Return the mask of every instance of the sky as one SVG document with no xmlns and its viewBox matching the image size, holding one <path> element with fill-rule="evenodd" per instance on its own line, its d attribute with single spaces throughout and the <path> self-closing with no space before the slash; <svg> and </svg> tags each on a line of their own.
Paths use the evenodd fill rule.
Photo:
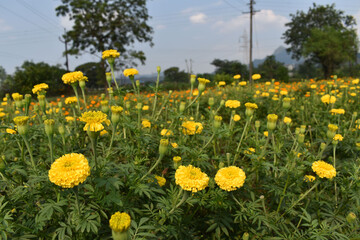
<svg viewBox="0 0 360 240">
<path fill-rule="evenodd" d="M 144 51 L 147 59 L 145 65 L 140 65 L 136 67 L 141 74 L 150 74 L 155 72 L 158 65 L 164 70 L 170 67 L 177 66 L 182 70 L 186 70 L 186 60 L 189 64 L 191 59 L 193 73 L 214 72 L 214 66 L 210 64 L 215 58 L 239 61 L 248 64 L 249 13 L 248 0 L 150 0 L 146 2 L 151 20 L 147 23 L 154 28 L 153 40 L 154 46 L 150 47 L 148 43 L 138 43 L 133 46 L 135 49 Z M 36 63 L 42 61 L 52 65 L 59 64 L 64 66 L 65 59 L 63 55 L 64 45 L 59 39 L 64 32 L 64 28 L 71 29 L 72 23 L 66 18 L 56 16 L 55 8 L 61 4 L 61 0 L 0 0 L 0 66 L 4 67 L 8 74 L 13 74 L 16 68 L 22 65 L 24 61 L 30 60 Z M 253 36 L 253 59 L 260 59 L 272 54 L 280 46 L 285 46 L 281 38 L 286 29 L 285 24 L 291 20 L 289 14 L 295 14 L 297 10 L 307 11 L 314 1 L 306 0 L 257 0 L 254 9 L 259 11 L 254 15 Z M 347 15 L 352 15 L 356 18 L 360 30 L 360 0 L 323 0 L 315 1 L 318 5 L 322 5 L 335 3 L 337 9 L 343 10 Z M 70 71 L 74 70 L 77 65 L 92 61 L 99 61 L 100 53 L 95 56 L 84 52 L 80 57 L 69 56 Z"/>
</svg>

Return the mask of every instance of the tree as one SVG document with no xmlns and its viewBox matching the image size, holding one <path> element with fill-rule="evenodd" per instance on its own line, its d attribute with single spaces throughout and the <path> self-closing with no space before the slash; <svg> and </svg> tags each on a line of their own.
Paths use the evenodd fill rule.
<svg viewBox="0 0 360 240">
<path fill-rule="evenodd" d="M 267 56 L 264 62 L 258 66 L 257 71 L 257 72 L 261 74 L 262 78 L 270 80 L 274 78 L 274 79 L 278 80 L 285 81 L 287 82 L 289 79 L 288 70 L 284 65 L 283 63 L 276 61 L 275 57 L 276 56 L 272 55 L 271 56 Z"/>
<path fill-rule="evenodd" d="M 4 81 L 6 80 L 7 76 L 5 69 L 1 66 L 0 67 L 0 84 Z"/>
<path fill-rule="evenodd" d="M 179 71 L 179 68 L 177 67 L 170 67 L 164 71 L 164 81 L 167 82 L 181 82 L 188 83 L 189 81 L 189 75 L 184 71 Z"/>
<path fill-rule="evenodd" d="M 103 78 L 102 73 L 103 75 L 100 64 L 96 62 L 89 62 L 84 64 L 83 64 L 76 67 L 75 70 L 75 71 L 79 71 L 83 72 L 86 77 L 88 77 L 88 81 L 86 85 L 87 87 L 92 88 L 97 88 L 106 86 L 107 88 L 106 82 L 102 81 Z"/>
<path fill-rule="evenodd" d="M 32 93 L 32 89 L 34 85 L 41 83 L 45 83 L 49 85 L 49 89 L 47 91 L 49 95 L 56 95 L 63 94 L 71 88 L 64 84 L 61 79 L 63 74 L 66 73 L 66 70 L 59 67 L 59 65 L 51 66 L 44 62 L 34 63 L 30 61 L 25 61 L 21 67 L 17 67 L 15 72 L 13 76 L 9 76 L 1 85 L 1 89 L 2 93 L 9 93 L 18 92 L 22 94 Z"/>
<path fill-rule="evenodd" d="M 248 70 L 246 65 L 241 63 L 238 61 L 233 61 L 225 60 L 215 59 L 210 63 L 216 67 L 215 72 L 215 73 L 220 74 L 228 74 L 233 75 L 240 74 L 243 76 L 247 76 L 248 74 Z"/>
<path fill-rule="evenodd" d="M 354 18 L 348 15 L 344 15 L 344 12 L 340 10 L 336 10 L 334 4 L 325 6 L 317 5 L 314 3 L 312 8 L 310 7 L 307 13 L 298 10 L 296 14 L 290 14 L 291 18 L 291 22 L 284 24 L 289 28 L 283 35 L 286 44 L 290 46 L 287 51 L 292 53 L 293 58 L 299 59 L 303 56 L 315 63 L 319 63 L 323 69 L 324 77 L 328 78 L 340 64 L 346 61 L 354 61 L 356 56 L 357 48 L 358 50 L 356 31 L 354 27 L 356 24 Z"/>
<path fill-rule="evenodd" d="M 63 37 L 70 43 L 69 54 L 78 55 L 82 52 L 87 51 L 93 54 L 109 49 L 116 49 L 121 55 L 122 65 L 126 60 L 129 64 L 137 66 L 135 60 L 139 60 L 143 64 L 146 58 L 143 51 L 137 51 L 129 48 L 136 42 L 149 42 L 152 47 L 152 37 L 153 29 L 147 23 L 149 17 L 146 5 L 146 0 L 61 0 L 62 4 L 55 9 L 57 16 L 63 16 L 67 17 L 74 22 L 72 29 L 66 33 Z M 104 66 L 103 60 L 101 65 Z"/>
</svg>

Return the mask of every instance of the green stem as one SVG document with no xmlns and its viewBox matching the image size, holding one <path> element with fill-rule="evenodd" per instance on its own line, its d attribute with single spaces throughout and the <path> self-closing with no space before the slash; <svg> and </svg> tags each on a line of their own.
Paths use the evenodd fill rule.
<svg viewBox="0 0 360 240">
<path fill-rule="evenodd" d="M 176 208 L 177 208 L 183 204 L 186 200 L 188 196 L 188 192 L 186 191 L 185 190 L 182 198 L 179 203 L 170 210 L 169 214 L 172 214 Z M 182 188 L 180 191 L 181 192 L 183 192 Z"/>
<path fill-rule="evenodd" d="M 32 151 L 28 141 L 26 137 L 27 136 L 21 135 L 23 139 L 29 153 L 32 166 L 34 170 L 36 170 L 36 166 L 34 161 Z"/>
<path fill-rule="evenodd" d="M 74 84 L 72 84 L 73 89 L 75 93 L 77 99 L 77 103 L 79 112 L 81 112 L 80 101 L 77 89 L 77 86 Z"/>
<path fill-rule="evenodd" d="M 114 81 L 118 92 L 119 92 L 119 89 L 116 79 L 115 80 L 114 69 L 113 64 L 110 64 L 110 66 L 112 77 Z"/>
<path fill-rule="evenodd" d="M 149 170 L 140 180 L 141 181 L 152 172 L 161 161 L 164 156 L 165 155 L 161 154 L 155 163 Z"/>
<path fill-rule="evenodd" d="M 277 161 L 276 161 L 277 159 L 276 152 L 275 148 L 276 150 L 275 140 L 273 132 L 271 132 L 272 140 L 273 149 L 274 153 L 274 161 L 273 165 L 274 163 L 274 168 L 275 168 Z M 275 172 L 275 177 L 277 177 L 277 173 Z M 273 170 L 275 171 L 275 169 Z"/>
<path fill-rule="evenodd" d="M 106 156 L 107 158 L 110 154 L 111 150 L 115 134 L 116 130 L 116 128 L 117 124 L 113 124 L 112 134 L 110 144 L 108 150 L 108 152 Z"/>
<path fill-rule="evenodd" d="M 245 134 L 246 131 L 247 133 L 247 128 L 252 119 L 252 115 L 249 119 L 247 119 L 246 123 L 241 136 L 239 143 L 237 147 L 236 152 L 234 159 L 233 164 L 234 165 L 239 156 L 239 152 L 241 144 Z"/>
<path fill-rule="evenodd" d="M 282 202 L 285 196 L 286 191 L 289 181 L 290 177 L 288 174 L 287 178 L 286 183 L 283 190 L 282 196 L 279 202 L 277 209 L 277 213 L 279 212 Z"/>
<path fill-rule="evenodd" d="M 335 203 L 336 209 L 338 204 L 337 194 L 338 196 L 337 187 L 337 183 L 338 182 L 334 181 L 334 187 L 335 195 L 334 193 L 335 197 L 334 195 L 335 199 Z M 333 145 L 333 163 L 335 170 L 336 168 L 336 145 Z"/>
<path fill-rule="evenodd" d="M 53 148 L 53 137 L 52 135 L 48 135 L 49 145 L 50 153 L 51 165 L 54 161 Z"/>
<path fill-rule="evenodd" d="M 156 84 L 155 93 L 154 103 L 153 105 L 152 118 L 153 118 L 155 113 L 157 101 L 158 89 L 160 76 L 160 72 L 158 72 Z"/>
<path fill-rule="evenodd" d="M 97 156 L 97 152 L 96 148 L 97 138 L 90 137 L 91 143 L 92 148 L 94 157 L 95 166 L 95 170 L 98 170 Z"/>
<path fill-rule="evenodd" d="M 73 190 L 75 197 L 75 202 L 76 208 L 78 212 L 78 213 L 80 217 L 80 212 L 79 201 L 78 192 L 78 188 L 76 185 L 73 189 Z"/>
<path fill-rule="evenodd" d="M 84 101 L 85 111 L 87 111 L 87 108 L 86 97 L 84 88 L 81 88 L 83 99 Z"/>
</svg>

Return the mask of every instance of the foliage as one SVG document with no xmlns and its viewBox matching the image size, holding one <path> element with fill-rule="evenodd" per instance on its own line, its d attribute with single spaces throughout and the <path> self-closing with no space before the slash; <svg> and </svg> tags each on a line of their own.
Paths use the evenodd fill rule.
<svg viewBox="0 0 360 240">
<path fill-rule="evenodd" d="M 6 80 L 7 76 L 5 69 L 1 66 L 0 67 L 0 84 Z"/>
<path fill-rule="evenodd" d="M 24 94 L 29 93 L 30 95 L 33 86 L 40 83 L 46 83 L 49 85 L 54 86 L 48 90 L 48 94 L 57 95 L 63 94 L 69 90 L 69 88 L 63 84 L 61 78 L 64 73 L 67 71 L 58 65 L 52 66 L 46 63 L 42 62 L 36 63 L 29 61 L 25 61 L 21 66 L 16 68 L 15 73 L 7 78 L 6 80 L 1 83 L 1 94 L 4 95 L 5 93 L 16 92 L 22 93 Z"/>
<path fill-rule="evenodd" d="M 88 109 L 92 111 L 103 111 L 111 121 L 111 125 L 104 124 L 106 132 L 97 133 L 84 131 L 84 123 L 77 120 L 87 109 L 81 97 L 79 103 L 80 107 L 65 104 L 65 98 L 58 98 L 64 108 L 57 108 L 58 103 L 49 99 L 43 103 L 44 110 L 38 102 L 31 103 L 29 110 L 11 100 L 3 101 L 0 130 L 0 235 L 2 239 L 106 239 L 111 239 L 110 218 L 117 211 L 128 213 L 131 217 L 131 224 L 128 232 L 131 240 L 148 239 L 236 239 L 277 239 L 291 239 L 295 240 L 324 239 L 344 240 L 355 239 L 360 235 L 360 156 L 359 117 L 356 113 L 359 102 L 359 80 L 337 78 L 330 81 L 307 81 L 288 83 L 276 82 L 256 83 L 252 86 L 238 86 L 228 85 L 211 88 L 207 85 L 203 94 L 192 96 L 191 90 L 164 92 L 139 92 L 136 84 L 133 89 L 104 100 L 98 95 L 86 96 Z M 70 189 L 64 189 L 50 182 L 48 174 L 53 160 L 69 153 L 81 153 L 88 159 L 91 169 L 90 174 L 84 182 Z M 205 189 L 194 193 L 183 190 L 176 184 L 175 173 L 179 165 L 186 166 L 190 164 L 200 169 L 211 179 Z M 236 165 L 246 173 L 245 185 L 231 192 L 220 189 L 214 178 L 220 168 Z M 321 159 L 335 167 L 337 175 L 331 179 L 321 178 L 312 171 L 312 163 Z M 12 120 L 15 116 L 28 114 L 30 118 L 25 135 L 7 133 L 6 128 L 16 129 Z M 185 135 L 181 126 L 184 119 L 199 122 L 204 126 L 202 132 L 191 136 Z M 335 143 L 328 133 L 330 123 L 338 125 L 336 133 L 342 134 L 343 140 Z M 224 107 L 225 100 L 238 100 L 242 105 L 237 108 Z M 335 103 L 328 105 L 321 100 L 325 93 L 337 98 Z M 55 119 L 53 136 L 43 119 Z M 278 114 L 278 121 L 267 123 L 267 114 Z M 256 103 L 259 108 L 246 111 L 247 102 Z M 328 112 L 332 109 L 344 109 L 344 114 L 333 115 Z M 122 112 L 110 112 L 111 105 L 124 107 Z M 167 179 L 164 186 L 159 185 L 156 175 Z M 304 175 L 311 175 L 317 178 L 312 182 L 304 181 Z M 161 136 L 162 129 L 171 130 L 172 134 Z M 142 123 L 146 118 L 152 126 L 144 127 Z M 174 155 L 183 159 L 176 164 L 173 160 Z M 286 116 L 293 121 L 288 124 L 283 121 Z M 233 120 L 234 114 L 240 115 L 240 120 Z M 92 124 L 96 124 L 97 118 L 90 118 Z M 49 83 L 50 89 L 57 85 Z M 18 126 L 19 133 L 23 126 Z"/>
<path fill-rule="evenodd" d="M 184 70 L 180 71 L 178 67 L 171 67 L 165 70 L 164 71 L 164 81 L 167 82 L 179 82 L 188 83 L 189 81 L 189 74 L 187 74 Z"/>
<path fill-rule="evenodd" d="M 215 73 L 222 74 L 228 74 L 233 76 L 239 74 L 243 76 L 248 76 L 248 70 L 246 65 L 239 62 L 240 61 L 235 60 L 229 61 L 231 60 L 226 60 L 214 59 L 211 64 L 215 66 L 216 67 L 215 72 Z"/>
<path fill-rule="evenodd" d="M 268 80 L 274 79 L 287 82 L 289 79 L 288 70 L 284 65 L 283 63 L 276 61 L 275 57 L 276 56 L 272 55 L 271 56 L 267 56 L 264 62 L 258 66 L 255 72 L 261 74 L 262 78 Z"/>
<path fill-rule="evenodd" d="M 323 69 L 325 78 L 328 78 L 339 64 L 345 61 L 354 61 L 358 47 L 357 45 L 356 32 L 354 27 L 356 23 L 354 18 L 349 15 L 344 15 L 343 11 L 335 9 L 335 5 L 325 5 L 327 6 L 317 5 L 314 3 L 312 8 L 310 7 L 307 13 L 298 10 L 296 14 L 291 14 L 291 22 L 284 24 L 289 28 L 283 35 L 286 44 L 291 45 L 287 50 L 292 53 L 292 56 L 297 59 L 303 56 L 310 58 L 311 60 L 320 64 Z"/>
<path fill-rule="evenodd" d="M 146 60 L 144 53 L 130 48 L 135 42 L 149 42 L 152 46 L 152 37 L 153 29 L 147 23 L 149 17 L 145 0 L 129 0 L 125 1 L 117 0 L 113 1 L 103 0 L 62 0 L 62 4 L 55 9 L 57 16 L 68 17 L 74 24 L 71 30 L 67 31 L 64 37 L 70 43 L 70 47 L 67 53 L 78 55 L 85 51 L 88 51 L 93 54 L 112 48 L 116 49 L 121 55 L 121 63 L 136 64 L 135 60 L 139 60 L 142 64 Z"/>
<path fill-rule="evenodd" d="M 104 86 L 106 83 L 105 75 L 102 70 L 100 63 L 96 62 L 90 62 L 79 65 L 75 69 L 75 71 L 80 71 L 84 73 L 84 75 L 88 77 L 88 79 L 87 86 L 90 88 L 97 88 L 104 87 Z"/>
</svg>

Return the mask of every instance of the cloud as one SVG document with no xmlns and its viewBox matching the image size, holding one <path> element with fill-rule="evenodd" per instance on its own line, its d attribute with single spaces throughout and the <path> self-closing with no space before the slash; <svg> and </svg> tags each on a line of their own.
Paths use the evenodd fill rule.
<svg viewBox="0 0 360 240">
<path fill-rule="evenodd" d="M 280 15 L 276 15 L 272 10 L 262 10 L 254 15 L 254 22 L 256 25 L 258 31 L 264 30 L 275 29 L 283 29 L 285 28 L 284 24 L 289 21 L 286 17 Z M 247 28 L 249 24 L 249 14 L 245 15 L 240 15 L 226 21 L 224 20 L 217 21 L 214 25 L 214 27 L 219 29 L 223 33 L 229 32 L 236 31 L 243 28 Z"/>
<path fill-rule="evenodd" d="M 160 30 L 164 29 L 167 27 L 165 25 L 159 24 L 155 26 L 155 29 Z"/>
<path fill-rule="evenodd" d="M 4 20 L 2 19 L 0 19 L 0 32 L 4 32 L 12 29 L 12 27 L 6 24 Z"/>
<path fill-rule="evenodd" d="M 207 16 L 203 13 L 198 13 L 196 14 L 195 14 L 189 17 L 189 18 L 191 22 L 196 24 L 199 23 L 204 23 L 206 22 Z"/>
</svg>

